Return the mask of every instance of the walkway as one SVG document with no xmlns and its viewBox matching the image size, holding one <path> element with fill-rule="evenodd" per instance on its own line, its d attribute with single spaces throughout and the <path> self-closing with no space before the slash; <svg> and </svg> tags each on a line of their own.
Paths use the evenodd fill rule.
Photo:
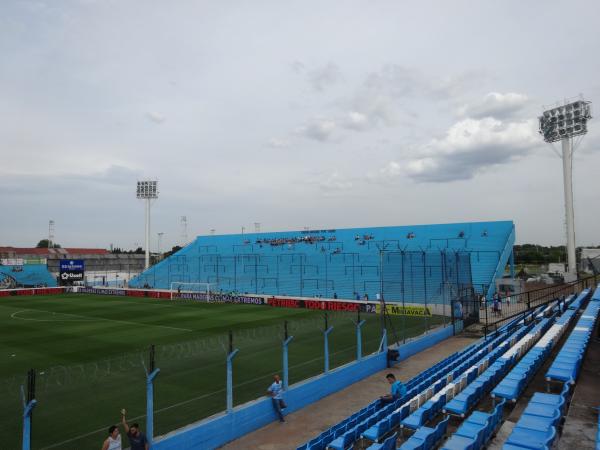
<svg viewBox="0 0 600 450">
<path fill-rule="evenodd" d="M 286 423 L 274 422 L 260 429 L 230 443 L 220 448 L 227 450 L 277 450 L 294 449 L 305 442 L 315 437 L 323 431 L 341 421 L 379 396 L 389 392 L 389 387 L 384 376 L 391 371 L 400 381 L 406 381 L 443 359 L 452 353 L 474 342 L 473 338 L 459 337 L 453 337 L 407 359 L 391 369 L 387 369 L 354 384 L 343 390 L 329 396 L 286 417 Z"/>
</svg>

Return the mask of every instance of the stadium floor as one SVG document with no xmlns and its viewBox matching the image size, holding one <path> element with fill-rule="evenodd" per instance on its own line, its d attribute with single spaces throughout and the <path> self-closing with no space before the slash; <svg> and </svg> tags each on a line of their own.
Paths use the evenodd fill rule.
<svg viewBox="0 0 600 450">
<path fill-rule="evenodd" d="M 360 409 L 377 397 L 389 393 L 389 386 L 385 379 L 385 375 L 390 372 L 395 374 L 400 381 L 406 381 L 415 376 L 450 354 L 471 344 L 475 339 L 461 336 L 448 339 L 403 361 L 391 369 L 386 369 L 323 399 L 299 411 L 287 415 L 285 423 L 274 422 L 258 430 L 232 442 L 222 447 L 223 450 L 245 450 L 249 449 L 266 450 L 293 449 L 316 436 L 326 429 L 346 418 L 351 413 Z"/>
</svg>

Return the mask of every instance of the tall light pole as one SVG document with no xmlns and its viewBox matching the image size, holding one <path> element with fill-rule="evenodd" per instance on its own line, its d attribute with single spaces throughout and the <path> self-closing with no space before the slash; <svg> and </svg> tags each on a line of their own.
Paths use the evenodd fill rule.
<svg viewBox="0 0 600 450">
<path fill-rule="evenodd" d="M 158 234 L 157 232 L 158 238 L 158 246 L 157 253 L 159 254 L 159 258 L 160 258 L 161 252 L 161 243 L 162 237 L 164 234 L 164 232 L 159 232 Z"/>
<path fill-rule="evenodd" d="M 148 269 L 150 264 L 150 253 L 149 249 L 150 245 L 150 212 L 151 200 L 158 198 L 157 181 L 153 180 L 137 181 L 137 198 L 145 200 L 145 269 Z"/>
<path fill-rule="evenodd" d="M 587 122 L 591 117 L 591 103 L 586 101 L 582 99 L 547 110 L 539 118 L 539 131 L 547 144 L 561 141 L 562 147 L 563 174 L 565 205 L 565 213 L 567 245 L 567 272 L 565 276 L 565 281 L 572 281 L 577 278 L 573 198 L 572 173 L 572 159 L 574 150 L 573 138 L 587 134 Z"/>
<path fill-rule="evenodd" d="M 55 227 L 55 221 L 53 220 L 49 220 L 49 224 L 48 241 L 48 248 L 52 248 L 54 239 Z"/>
</svg>

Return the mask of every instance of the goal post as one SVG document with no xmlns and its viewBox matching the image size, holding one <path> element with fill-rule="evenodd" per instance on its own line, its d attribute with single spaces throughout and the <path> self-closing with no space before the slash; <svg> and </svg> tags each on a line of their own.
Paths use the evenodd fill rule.
<svg viewBox="0 0 600 450">
<path fill-rule="evenodd" d="M 215 292 L 217 285 L 216 283 L 200 282 L 170 282 L 170 299 L 186 298 L 185 294 L 204 294 L 204 299 L 198 298 L 196 300 L 211 302 L 211 292 Z"/>
</svg>

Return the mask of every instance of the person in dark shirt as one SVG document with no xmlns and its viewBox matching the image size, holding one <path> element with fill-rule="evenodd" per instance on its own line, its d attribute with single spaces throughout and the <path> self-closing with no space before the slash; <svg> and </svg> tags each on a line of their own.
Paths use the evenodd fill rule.
<svg viewBox="0 0 600 450">
<path fill-rule="evenodd" d="M 126 412 L 124 408 L 121 412 L 122 420 L 122 424 L 129 440 L 130 446 L 130 450 L 149 450 L 149 444 L 147 439 L 145 435 L 140 431 L 139 424 L 133 423 L 130 427 L 126 420 Z"/>
</svg>

